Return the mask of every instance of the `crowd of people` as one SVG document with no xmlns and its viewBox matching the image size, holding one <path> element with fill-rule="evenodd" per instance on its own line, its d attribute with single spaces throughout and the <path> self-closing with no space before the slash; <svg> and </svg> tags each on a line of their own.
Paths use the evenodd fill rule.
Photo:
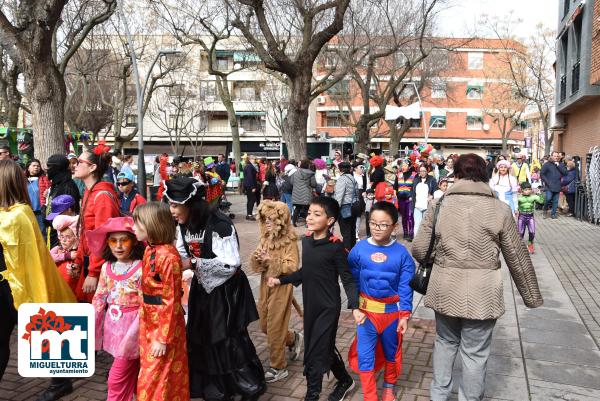
<svg viewBox="0 0 600 401">
<path fill-rule="evenodd" d="M 543 185 L 535 186 L 534 173 L 519 155 L 514 164 L 502 159 L 489 169 L 491 162 L 473 154 L 443 158 L 425 144 L 400 159 L 386 160 L 383 156 L 359 154 L 350 162 L 338 151 L 333 160 L 260 160 L 246 155 L 241 166 L 228 163 L 223 155 L 198 162 L 168 164 L 168 155 L 157 156 L 151 202 L 136 192 L 134 174 L 126 160 L 117 172 L 108 149 L 103 143 L 78 155 L 54 155 L 48 160 L 45 174 L 36 159 L 23 171 L 14 161 L 0 159 L 0 312 L 7 323 L 0 332 L 0 379 L 10 356 L 9 344 L 19 305 L 26 302 L 87 302 L 95 306 L 97 348 L 115 357 L 107 379 L 109 400 L 186 400 L 199 397 L 208 401 L 255 400 L 265 392 L 267 384 L 287 378 L 287 361 L 303 358 L 307 401 L 319 400 L 324 373 L 332 372 L 337 381 L 327 400 L 342 401 L 356 385 L 346 366 L 358 373 L 366 401 L 395 400 L 395 385 L 401 370 L 402 339 L 411 318 L 415 261 L 426 264 L 431 244 L 435 244 L 434 268 L 425 303 L 436 312 L 437 334 L 430 399 L 439 401 L 450 397 L 454 360 L 459 349 L 464 356 L 458 396 L 466 400 L 482 399 L 493 326 L 504 311 L 499 254 L 503 256 L 527 307 L 542 305 L 535 272 L 523 238 L 526 226 L 533 244 L 535 203 L 541 203 L 555 217 L 557 194 L 570 185 L 569 172 L 555 155 L 538 170 Z M 257 307 L 240 257 L 240 241 L 233 220 L 220 210 L 227 181 L 237 175 L 247 198 L 247 220 L 257 220 L 261 240 L 247 263 L 262 277 Z M 341 311 L 340 279 L 357 326 L 356 337 L 347 358 L 336 349 L 337 326 Z M 268 369 L 264 369 L 247 328 L 256 319 L 266 335 L 269 353 Z M 53 378 L 47 390 L 37 400 L 52 401 L 72 392 L 71 378 Z M 303 333 L 288 329 L 292 308 L 299 308 L 290 285 L 302 285 Z M 382 399 L 378 396 L 376 372 L 384 369 Z M 306 231 L 299 250 L 297 227 L 302 217 Z M 413 243 L 410 251 L 396 239 L 401 230 L 404 239 Z M 361 223 L 364 219 L 367 236 L 361 240 Z M 342 239 L 334 234 L 336 222 Z M 544 188 L 545 202 L 538 193 Z"/>
</svg>

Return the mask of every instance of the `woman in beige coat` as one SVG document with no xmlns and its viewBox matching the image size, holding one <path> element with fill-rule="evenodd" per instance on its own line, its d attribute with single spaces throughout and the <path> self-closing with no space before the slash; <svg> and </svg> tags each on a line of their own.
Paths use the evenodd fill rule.
<svg viewBox="0 0 600 401">
<path fill-rule="evenodd" d="M 524 242 L 520 238 L 510 207 L 496 198 L 488 183 L 485 160 L 474 154 L 460 156 L 455 167 L 455 183 L 442 198 L 436 226 L 436 244 L 434 250 L 434 265 L 424 305 L 435 310 L 437 334 L 433 358 L 433 378 L 430 390 L 430 400 L 435 401 L 447 401 L 452 389 L 454 360 L 460 349 L 462 360 L 462 377 L 459 382 L 459 401 L 478 401 L 484 398 L 486 365 L 490 353 L 492 332 L 497 319 L 505 312 L 504 306 L 500 256 L 501 252 L 527 308 L 535 308 L 543 303 L 534 269 Z M 429 207 L 412 247 L 413 256 L 420 262 L 424 261 L 431 237 L 434 212 L 437 202 L 433 202 Z"/>
</svg>

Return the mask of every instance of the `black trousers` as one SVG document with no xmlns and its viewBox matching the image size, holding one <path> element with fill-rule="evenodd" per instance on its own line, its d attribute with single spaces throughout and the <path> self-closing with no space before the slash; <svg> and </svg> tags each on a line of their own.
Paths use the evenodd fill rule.
<svg viewBox="0 0 600 401">
<path fill-rule="evenodd" d="M 346 366 L 338 350 L 335 348 L 331 356 L 331 363 L 330 367 L 331 371 L 338 382 L 349 383 L 352 379 L 347 370 L 346 371 Z M 306 376 L 307 382 L 307 396 L 311 396 L 317 399 L 322 389 L 323 373 L 318 371 L 312 367 L 308 367 Z"/>
<path fill-rule="evenodd" d="M 304 205 L 294 204 L 294 209 L 292 217 L 292 222 L 293 224 L 297 224 L 297 222 L 300 216 L 300 213 L 304 211 L 307 212 L 309 207 L 308 205 Z"/>
<path fill-rule="evenodd" d="M 2 320 L 0 324 L 0 381 L 1 381 L 10 357 L 10 340 L 12 332 L 17 323 L 17 311 L 14 307 L 12 294 L 8 282 L 5 280 L 0 281 L 0 319 Z"/>
<path fill-rule="evenodd" d="M 247 200 L 247 216 L 252 216 L 253 214 L 253 209 L 256 202 L 256 190 L 253 191 L 253 188 L 245 188 Z"/>
<path fill-rule="evenodd" d="M 356 217 L 352 216 L 348 218 L 341 218 L 341 215 L 338 221 L 340 228 L 340 233 L 342 236 L 344 246 L 347 250 L 351 250 L 356 243 Z"/>
<path fill-rule="evenodd" d="M 575 193 L 566 193 L 565 196 L 568 206 L 570 215 L 571 214 L 574 214 L 575 210 Z"/>
</svg>

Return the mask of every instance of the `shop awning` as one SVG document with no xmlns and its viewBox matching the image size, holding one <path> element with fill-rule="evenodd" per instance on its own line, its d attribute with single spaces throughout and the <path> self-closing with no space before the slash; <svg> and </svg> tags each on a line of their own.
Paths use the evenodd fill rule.
<svg viewBox="0 0 600 401">
<path fill-rule="evenodd" d="M 236 116 L 258 116 L 256 117 L 266 116 L 266 112 L 258 111 L 236 111 Z"/>
<path fill-rule="evenodd" d="M 233 61 L 236 62 L 259 62 L 261 61 L 260 57 L 256 54 L 252 52 L 234 52 L 233 55 Z"/>
<path fill-rule="evenodd" d="M 218 57 L 229 57 L 234 55 L 234 51 L 228 50 L 215 50 L 215 55 Z"/>
</svg>

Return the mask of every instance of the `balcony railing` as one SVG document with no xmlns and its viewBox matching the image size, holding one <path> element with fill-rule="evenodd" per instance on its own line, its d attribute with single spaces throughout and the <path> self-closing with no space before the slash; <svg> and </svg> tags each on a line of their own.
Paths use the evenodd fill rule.
<svg viewBox="0 0 600 401">
<path fill-rule="evenodd" d="M 567 82 L 567 78 L 566 75 L 562 75 L 560 81 L 560 103 L 563 103 L 566 99 Z"/>
<path fill-rule="evenodd" d="M 574 64 L 574 65 L 572 69 L 572 78 L 571 93 L 574 94 L 578 92 L 579 91 L 580 81 L 580 63 L 579 61 Z"/>
</svg>

